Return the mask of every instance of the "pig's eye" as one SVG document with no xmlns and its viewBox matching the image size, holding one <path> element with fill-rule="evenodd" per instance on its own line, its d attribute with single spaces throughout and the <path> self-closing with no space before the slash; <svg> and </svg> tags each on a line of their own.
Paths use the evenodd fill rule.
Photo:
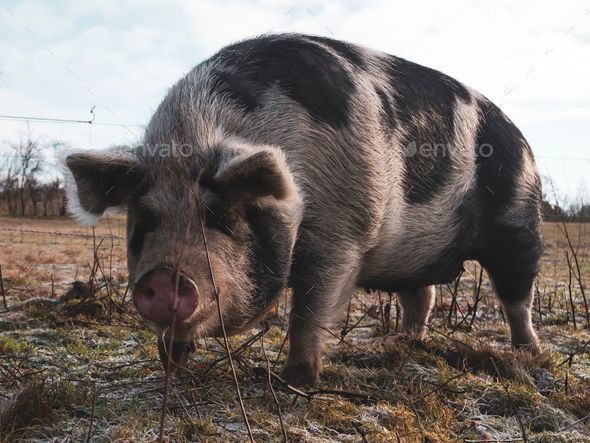
<svg viewBox="0 0 590 443">
<path fill-rule="evenodd" d="M 210 229 L 214 229 L 219 231 L 231 237 L 234 234 L 232 228 L 232 221 L 228 214 L 218 208 L 206 208 L 203 215 L 205 226 Z"/>
<path fill-rule="evenodd" d="M 136 222 L 133 228 L 129 243 L 129 247 L 130 251 L 133 255 L 138 256 L 142 250 L 145 238 L 147 234 L 156 230 L 159 225 L 159 221 L 157 215 L 152 211 L 146 208 L 143 208 L 136 213 Z"/>
</svg>

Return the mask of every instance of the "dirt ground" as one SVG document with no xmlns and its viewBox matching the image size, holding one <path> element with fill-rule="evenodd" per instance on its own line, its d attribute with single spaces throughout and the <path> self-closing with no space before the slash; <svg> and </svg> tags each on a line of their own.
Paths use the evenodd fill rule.
<svg viewBox="0 0 590 443">
<path fill-rule="evenodd" d="M 534 318 L 545 351 L 537 357 L 511 351 L 506 323 L 484 272 L 474 263 L 467 263 L 458 283 L 439 287 L 426 342 L 413 342 L 398 333 L 399 314 L 394 294 L 357 292 L 340 329 L 332 331 L 320 386 L 298 390 L 286 385 L 277 376 L 285 360 L 288 294 L 281 300 L 276 313 L 256 329 L 230 339 L 233 361 L 252 435 L 257 441 L 316 441 L 385 442 L 590 441 L 590 320 L 587 303 L 590 274 L 590 224 L 544 225 L 545 252 L 537 288 Z M 199 340 L 188 364 L 189 371 L 172 380 L 167 390 L 153 334 L 142 325 L 126 295 L 125 221 L 123 216 L 109 216 L 93 231 L 68 220 L 25 220 L 0 217 L 0 260 L 4 297 L 0 301 L 0 441 L 157 441 L 160 435 L 164 397 L 167 403 L 162 429 L 163 441 L 248 441 L 248 432 L 236 396 L 235 385 L 223 343 L 214 339 Z"/>
</svg>

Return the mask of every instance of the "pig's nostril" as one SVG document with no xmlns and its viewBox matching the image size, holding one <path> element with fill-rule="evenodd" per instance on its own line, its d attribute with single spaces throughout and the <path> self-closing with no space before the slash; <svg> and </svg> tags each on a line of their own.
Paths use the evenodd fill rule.
<svg viewBox="0 0 590 443">
<path fill-rule="evenodd" d="M 191 296 L 192 291 L 193 289 L 190 285 L 186 284 L 181 285 L 183 286 L 179 286 L 178 292 L 178 296 L 180 297 L 184 297 Z"/>
<path fill-rule="evenodd" d="M 155 295 L 155 291 L 153 289 L 149 288 L 148 289 L 143 291 L 143 295 L 147 298 L 153 298 Z"/>
</svg>

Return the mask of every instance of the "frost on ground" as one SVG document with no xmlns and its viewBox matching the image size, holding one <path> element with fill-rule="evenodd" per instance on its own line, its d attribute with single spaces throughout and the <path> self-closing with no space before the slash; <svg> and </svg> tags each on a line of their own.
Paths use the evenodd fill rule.
<svg viewBox="0 0 590 443">
<path fill-rule="evenodd" d="M 507 327 L 484 274 L 480 284 L 478 266 L 468 262 L 459 284 L 437 288 L 437 303 L 425 343 L 412 342 L 397 332 L 399 321 L 396 300 L 386 293 L 356 293 L 341 330 L 333 330 L 320 386 L 298 390 L 285 385 L 277 376 L 286 358 L 286 293 L 273 316 L 258 328 L 230 339 L 232 354 L 253 437 L 258 441 L 281 441 L 284 431 L 290 441 L 547 441 L 590 441 L 590 332 L 585 304 L 567 240 L 554 224 L 545 227 L 546 253 L 538 286 L 535 319 L 545 352 L 537 357 L 510 351 Z M 75 242 L 33 233 L 19 241 L 0 232 L 0 240 L 5 246 L 0 254 L 7 308 L 0 302 L 0 441 L 158 441 L 165 385 L 153 335 L 141 324 L 125 294 L 124 242 L 108 238 L 125 221 L 114 219 L 100 225 L 95 236 L 77 238 Z M 170 382 L 163 433 L 167 441 L 246 441 L 248 437 L 222 340 L 199 340 L 197 350 L 191 357 L 187 371 Z M 579 263 L 582 286 L 590 279 L 590 226 L 568 225 L 568 232 Z M 54 228 L 34 220 L 31 230 L 47 231 Z M 0 226 L 13 225 L 11 220 L 0 219 Z M 565 256 L 566 250 L 573 268 L 570 273 Z"/>
</svg>

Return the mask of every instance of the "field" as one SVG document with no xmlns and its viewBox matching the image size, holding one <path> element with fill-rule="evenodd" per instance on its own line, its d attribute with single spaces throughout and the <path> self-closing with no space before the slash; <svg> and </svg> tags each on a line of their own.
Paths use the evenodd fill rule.
<svg viewBox="0 0 590 443">
<path fill-rule="evenodd" d="M 545 250 L 533 316 L 545 351 L 537 357 L 511 351 L 506 323 L 485 275 L 475 263 L 465 263 L 465 271 L 457 283 L 439 288 L 426 342 L 413 342 L 397 332 L 399 319 L 395 295 L 356 293 L 340 330 L 334 330 L 324 364 L 321 386 L 299 390 L 286 385 L 277 376 L 286 358 L 287 293 L 274 314 L 257 329 L 230 339 L 233 360 L 252 434 L 256 441 L 309 441 L 394 442 L 590 441 L 590 320 L 587 303 L 590 274 L 590 224 L 544 225 Z M 244 441 L 248 439 L 223 341 L 201 339 L 189 362 L 190 372 L 171 380 L 168 390 L 157 354 L 155 337 L 141 324 L 126 293 L 125 220 L 116 216 L 103 219 L 94 232 L 69 220 L 28 220 L 0 218 L 0 261 L 3 285 L 0 303 L 0 441 L 158 441 L 162 425 L 164 441 Z"/>
</svg>

